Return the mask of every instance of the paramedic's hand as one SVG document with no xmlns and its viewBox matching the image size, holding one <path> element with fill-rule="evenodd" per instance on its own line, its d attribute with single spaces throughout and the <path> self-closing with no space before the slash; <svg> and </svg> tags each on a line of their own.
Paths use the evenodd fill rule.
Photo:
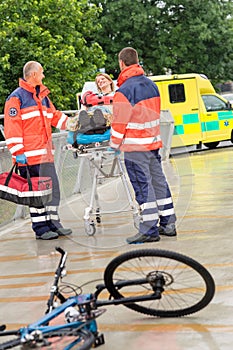
<svg viewBox="0 0 233 350">
<path fill-rule="evenodd" d="M 107 151 L 111 152 L 115 152 L 115 155 L 120 155 L 121 151 L 119 149 L 111 148 L 113 147 L 109 147 L 108 146 Z"/>
<path fill-rule="evenodd" d="M 17 163 L 26 164 L 27 163 L 27 159 L 25 155 L 26 154 L 20 154 L 22 155 L 17 155 L 16 157 L 16 161 Z"/>
</svg>

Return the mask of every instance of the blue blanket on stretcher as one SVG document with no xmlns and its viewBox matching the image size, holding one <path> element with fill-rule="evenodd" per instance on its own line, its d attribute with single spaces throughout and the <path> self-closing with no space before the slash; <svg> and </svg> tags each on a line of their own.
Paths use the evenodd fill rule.
<svg viewBox="0 0 233 350">
<path fill-rule="evenodd" d="M 108 129 L 102 134 L 93 134 L 89 135 L 81 133 L 77 133 L 76 138 L 76 143 L 79 145 L 85 145 L 93 143 L 106 141 L 110 140 L 110 129 Z M 68 134 L 67 139 L 67 143 L 72 144 L 75 142 L 74 138 L 74 134 L 76 134 L 72 131 L 69 131 Z"/>
</svg>

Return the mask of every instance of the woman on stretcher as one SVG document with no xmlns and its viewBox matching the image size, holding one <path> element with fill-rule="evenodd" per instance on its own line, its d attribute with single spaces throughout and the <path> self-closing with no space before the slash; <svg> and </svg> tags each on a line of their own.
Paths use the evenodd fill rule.
<svg viewBox="0 0 233 350">
<path fill-rule="evenodd" d="M 69 131 L 67 139 L 67 143 L 72 145 L 75 148 L 79 148 L 79 145 L 88 145 L 96 142 L 101 143 L 110 139 L 110 128 L 112 117 L 112 106 L 113 96 L 115 92 L 115 88 L 114 83 L 108 74 L 100 73 L 96 77 L 95 82 L 99 93 L 95 93 L 91 91 L 88 91 L 83 94 L 81 100 L 81 108 L 75 116 L 70 118 L 67 125 L 67 130 Z"/>
<path fill-rule="evenodd" d="M 113 97 L 115 90 L 114 83 L 108 74 L 103 73 L 99 73 L 96 77 L 95 81 L 99 94 L 96 94 L 90 91 L 85 92 L 82 97 L 81 101 L 82 107 L 79 113 L 79 132 L 82 133 L 91 135 L 94 134 L 103 134 L 106 130 L 110 128 L 112 116 L 112 103 Z"/>
</svg>

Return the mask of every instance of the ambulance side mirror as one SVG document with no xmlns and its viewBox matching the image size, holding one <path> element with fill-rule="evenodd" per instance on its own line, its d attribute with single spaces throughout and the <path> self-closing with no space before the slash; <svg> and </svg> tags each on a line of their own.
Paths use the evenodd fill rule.
<svg viewBox="0 0 233 350">
<path fill-rule="evenodd" d="M 233 106 L 228 100 L 227 104 L 227 108 L 228 110 L 232 110 L 233 108 Z"/>
</svg>

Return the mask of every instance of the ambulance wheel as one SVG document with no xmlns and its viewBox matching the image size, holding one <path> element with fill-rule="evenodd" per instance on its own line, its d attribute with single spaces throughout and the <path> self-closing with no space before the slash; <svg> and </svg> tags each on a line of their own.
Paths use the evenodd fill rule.
<svg viewBox="0 0 233 350">
<path fill-rule="evenodd" d="M 95 225 L 93 221 L 86 220 L 84 224 L 85 224 L 85 233 L 86 231 L 87 235 L 92 236 L 95 234 L 96 230 L 96 229 Z"/>
<path fill-rule="evenodd" d="M 204 143 L 205 146 L 210 149 L 214 149 L 219 145 L 219 141 L 214 142 Z"/>
</svg>

